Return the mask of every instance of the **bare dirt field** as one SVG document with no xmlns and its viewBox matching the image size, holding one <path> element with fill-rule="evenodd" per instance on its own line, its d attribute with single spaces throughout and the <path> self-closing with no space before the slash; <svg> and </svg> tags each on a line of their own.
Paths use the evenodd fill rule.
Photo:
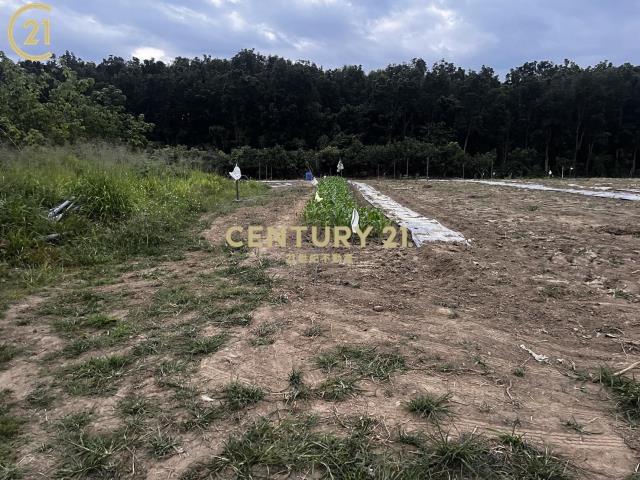
<svg viewBox="0 0 640 480">
<path fill-rule="evenodd" d="M 344 435 L 354 432 L 353 419 L 371 419 L 376 445 L 390 446 L 416 432 L 443 432 L 447 435 L 514 433 L 572 464 L 574 479 L 621 479 L 635 472 L 640 448 L 640 436 L 616 407 L 617 401 L 595 376 L 602 365 L 617 371 L 640 358 L 640 205 L 634 202 L 495 187 L 461 182 L 369 181 L 371 185 L 405 206 L 466 236 L 471 245 L 429 244 L 419 248 L 385 250 L 379 243 L 354 251 L 354 264 L 285 264 L 291 253 L 323 253 L 306 241 L 301 250 L 293 247 L 233 251 L 224 247 L 224 232 L 232 225 L 302 225 L 301 212 L 312 190 L 296 185 L 274 189 L 268 197 L 247 203 L 209 221 L 203 236 L 210 245 L 169 259 L 127 265 L 99 279 L 75 280 L 28 298 L 13 307 L 0 322 L 3 339 L 20 347 L 0 372 L 0 383 L 27 431 L 16 446 L 25 478 L 313 478 L 321 473 L 282 468 L 247 477 L 242 469 L 253 461 L 264 466 L 268 455 L 231 459 L 230 438 L 240 438 L 260 416 L 274 421 L 313 413 L 318 420 L 316 430 Z M 446 414 L 436 422 L 409 410 L 409 401 L 423 395 L 446 399 Z M 549 358 L 540 363 L 520 345 Z"/>
</svg>

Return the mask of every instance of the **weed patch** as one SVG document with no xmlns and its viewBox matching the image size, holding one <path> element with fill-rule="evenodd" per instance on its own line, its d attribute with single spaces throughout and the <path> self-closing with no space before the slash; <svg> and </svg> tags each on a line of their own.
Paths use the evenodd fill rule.
<svg viewBox="0 0 640 480">
<path fill-rule="evenodd" d="M 182 345 L 184 353 L 193 357 L 198 356 L 207 355 L 216 352 L 226 343 L 229 338 L 228 334 L 224 333 L 208 337 L 200 337 L 191 339 Z"/>
<path fill-rule="evenodd" d="M 290 477 L 312 473 L 315 478 L 368 479 L 449 480 L 475 479 L 492 480 L 516 479 L 521 480 L 569 480 L 575 478 L 573 467 L 547 450 L 539 450 L 513 435 L 491 439 L 479 435 L 465 434 L 455 437 L 441 432 L 436 435 L 426 435 L 421 433 L 405 434 L 398 445 L 381 444 L 373 434 L 374 419 L 358 419 L 357 423 L 347 422 L 347 434 L 329 434 L 318 431 L 317 419 L 313 417 L 286 418 L 278 423 L 263 419 L 257 420 L 242 436 L 228 438 L 222 453 L 210 461 L 196 465 L 183 478 L 193 480 L 211 478 L 245 478 Z M 409 451 L 403 445 L 412 447 Z"/>
<path fill-rule="evenodd" d="M 281 323 L 275 322 L 266 322 L 257 327 L 252 332 L 254 336 L 250 343 L 255 346 L 268 345 L 275 343 L 275 335 L 279 332 L 282 327 Z"/>
<path fill-rule="evenodd" d="M 323 399 L 331 401 L 342 401 L 348 398 L 356 396 L 359 392 L 355 379 L 346 377 L 345 378 L 333 377 L 329 377 L 320 384 L 317 388 L 316 393 Z"/>
<path fill-rule="evenodd" d="M 94 358 L 76 365 L 69 366 L 61 371 L 61 375 L 62 385 L 66 392 L 75 395 L 103 395 L 114 392 L 117 388 L 117 385 L 126 373 L 126 368 L 132 363 L 132 359 L 124 356 L 114 355 L 115 356 Z"/>
<path fill-rule="evenodd" d="M 447 394 L 440 396 L 435 396 L 431 394 L 423 394 L 411 400 L 407 404 L 407 410 L 425 419 L 436 421 L 451 414 L 448 405 L 448 401 L 451 396 Z"/>
<path fill-rule="evenodd" d="M 0 369 L 7 363 L 13 359 L 20 351 L 20 349 L 12 345 L 4 343 L 0 343 Z"/>
<path fill-rule="evenodd" d="M 633 379 L 622 376 L 615 376 L 612 371 L 607 368 L 601 368 L 599 378 L 600 382 L 609 389 L 617 402 L 618 409 L 622 414 L 626 420 L 633 424 L 637 424 L 640 419 L 640 383 Z"/>
<path fill-rule="evenodd" d="M 232 382 L 223 389 L 223 404 L 226 409 L 233 411 L 242 410 L 248 406 L 256 403 L 263 399 L 265 395 L 264 391 L 258 387 L 249 385 L 245 385 L 238 382 Z"/>
<path fill-rule="evenodd" d="M 306 337 L 313 338 L 317 337 L 323 334 L 324 330 L 320 325 L 316 324 L 313 325 L 305 329 L 302 333 L 302 335 Z"/>
<path fill-rule="evenodd" d="M 133 445 L 127 431 L 123 430 L 106 433 L 93 433 L 88 426 L 92 418 L 86 411 L 66 417 L 58 425 L 58 434 L 55 446 L 59 456 L 59 463 L 56 477 L 61 478 L 120 478 L 124 475 L 125 459 Z"/>
<path fill-rule="evenodd" d="M 149 440 L 149 450 L 153 457 L 160 459 L 167 458 L 182 451 L 179 440 L 170 434 L 158 428 L 157 432 L 152 435 Z"/>
<path fill-rule="evenodd" d="M 10 400 L 11 392 L 6 389 L 0 392 L 0 478 L 7 479 L 20 478 L 21 474 L 18 468 L 15 464 L 16 459 L 15 452 L 15 446 L 19 436 L 22 434 L 23 428 L 26 421 L 25 419 L 12 413 L 14 405 Z"/>
<path fill-rule="evenodd" d="M 385 380 L 394 372 L 405 368 L 405 361 L 403 357 L 396 353 L 389 353 L 379 352 L 376 347 L 372 347 L 360 345 L 342 345 L 323 353 L 316 358 L 316 364 L 321 368 L 327 372 L 336 371 L 348 371 L 363 377 Z"/>
<path fill-rule="evenodd" d="M 46 409 L 50 407 L 53 403 L 55 399 L 54 395 L 52 393 L 50 388 L 44 385 L 38 385 L 25 399 L 26 404 L 31 408 Z"/>
</svg>

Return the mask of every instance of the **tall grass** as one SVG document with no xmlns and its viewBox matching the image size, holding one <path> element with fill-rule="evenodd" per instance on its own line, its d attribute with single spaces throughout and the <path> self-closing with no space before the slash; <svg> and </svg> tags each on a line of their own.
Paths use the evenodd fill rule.
<svg viewBox="0 0 640 480">
<path fill-rule="evenodd" d="M 88 145 L 79 147 L 36 149 L 19 152 L 0 150 L 0 276 L 10 268 L 41 268 L 49 266 L 72 266 L 93 265 L 137 255 L 152 255 L 161 253 L 176 242 L 202 213 L 232 199 L 236 193 L 233 182 L 224 178 L 179 166 L 162 164 L 142 153 L 132 153 L 122 148 Z M 48 210 L 66 200 L 72 200 L 77 208 L 57 222 L 47 218 Z M 244 195 L 253 195 L 263 190 L 261 185 L 250 182 L 242 185 Z"/>
</svg>

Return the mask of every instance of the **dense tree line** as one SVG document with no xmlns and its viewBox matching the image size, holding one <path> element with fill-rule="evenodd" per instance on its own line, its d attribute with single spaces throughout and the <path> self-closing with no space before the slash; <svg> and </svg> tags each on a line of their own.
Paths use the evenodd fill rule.
<svg viewBox="0 0 640 480">
<path fill-rule="evenodd" d="M 52 63 L 44 70 L 34 73 L 17 65 L 0 52 L 0 143 L 18 148 L 26 144 L 58 144 L 73 143 L 80 140 L 95 139 L 126 142 L 134 147 L 141 147 L 147 144 L 147 135 L 153 126 L 145 121 L 142 115 L 135 116 L 125 111 L 125 95 L 112 85 L 97 86 L 92 78 L 80 78 L 72 69 Z"/>
<path fill-rule="evenodd" d="M 275 168 L 276 174 L 296 174 L 307 166 L 326 174 L 341 157 L 352 175 L 426 175 L 470 176 L 541 175 L 552 169 L 557 176 L 562 168 L 577 175 L 635 175 L 640 144 L 640 68 L 629 64 L 617 66 L 605 62 L 585 69 L 573 63 L 530 62 L 511 70 L 502 82 L 490 67 L 469 71 L 442 60 L 429 68 L 421 58 L 367 73 L 359 65 L 327 70 L 308 62 L 294 62 L 275 56 L 264 56 L 245 49 L 231 59 L 201 58 L 178 58 L 170 64 L 155 61 L 110 57 L 98 64 L 84 61 L 69 53 L 46 64 L 22 62 L 20 66 L 37 77 L 44 75 L 63 83 L 71 70 L 82 81 L 90 81 L 84 94 L 124 108 L 133 116 L 141 115 L 156 126 L 148 137 L 159 144 L 199 147 L 205 151 L 211 168 L 226 168 L 228 162 L 240 159 L 255 178 Z"/>
</svg>

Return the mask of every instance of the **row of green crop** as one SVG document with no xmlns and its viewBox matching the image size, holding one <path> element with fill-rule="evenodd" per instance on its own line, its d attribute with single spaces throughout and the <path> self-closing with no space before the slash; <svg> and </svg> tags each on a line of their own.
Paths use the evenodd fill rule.
<svg viewBox="0 0 640 480">
<path fill-rule="evenodd" d="M 201 213 L 224 201 L 231 200 L 235 194 L 234 182 L 218 176 L 190 170 L 173 168 L 155 163 L 124 163 L 110 157 L 110 151 L 97 152 L 91 157 L 83 157 L 64 149 L 46 150 L 7 154 L 0 161 L 0 267 L 25 267 L 91 265 L 133 255 L 159 253 L 179 238 Z M 65 200 L 72 200 L 76 207 L 57 222 L 48 218 L 48 210 Z M 266 188 L 254 183 L 243 183 L 243 193 L 248 195 Z"/>
<path fill-rule="evenodd" d="M 315 226 L 351 226 L 352 211 L 356 208 L 360 216 L 359 224 L 360 228 L 363 232 L 368 226 L 372 227 L 372 236 L 380 236 L 385 226 L 392 225 L 378 208 L 358 206 L 346 180 L 341 177 L 329 177 L 319 182 L 317 193 L 321 200 L 313 197 L 307 204 L 304 211 L 304 217 L 307 224 Z"/>
</svg>

